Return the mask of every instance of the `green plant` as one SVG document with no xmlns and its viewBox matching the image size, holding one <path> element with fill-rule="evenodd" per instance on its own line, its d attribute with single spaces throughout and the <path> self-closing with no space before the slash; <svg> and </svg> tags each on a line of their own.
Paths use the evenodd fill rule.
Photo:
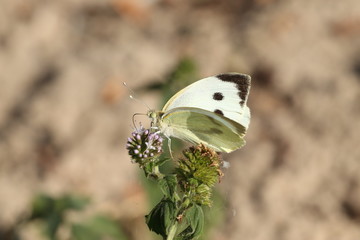
<svg viewBox="0 0 360 240">
<path fill-rule="evenodd" d="M 183 151 L 183 157 L 177 160 L 175 170 L 171 173 L 162 173 L 159 167 L 171 159 L 162 157 L 162 148 L 163 138 L 156 132 L 142 127 L 133 132 L 127 143 L 127 150 L 133 162 L 137 163 L 147 177 L 158 182 L 158 184 L 163 193 L 163 197 L 160 201 L 150 212 L 146 217 L 146 222 L 150 230 L 160 235 L 165 239 L 170 240 L 174 239 L 183 240 L 197 239 L 201 235 L 204 225 L 204 214 L 202 206 L 210 206 L 212 203 L 211 199 L 212 189 L 216 182 L 218 182 L 222 175 L 220 168 L 221 160 L 217 153 L 203 145 L 193 146 Z"/>
<path fill-rule="evenodd" d="M 29 219 L 23 222 L 26 223 L 36 221 L 40 222 L 43 228 L 44 237 L 50 240 L 58 240 L 58 230 L 62 227 L 67 228 L 70 233 L 70 240 L 96 240 L 100 239 L 119 240 L 126 240 L 127 238 L 121 229 L 118 223 L 109 217 L 96 215 L 87 219 L 82 222 L 75 223 L 68 220 L 66 216 L 69 211 L 82 211 L 89 203 L 89 199 L 82 197 L 66 194 L 57 198 L 44 194 L 40 194 L 34 198 L 32 206 L 32 211 Z"/>
</svg>

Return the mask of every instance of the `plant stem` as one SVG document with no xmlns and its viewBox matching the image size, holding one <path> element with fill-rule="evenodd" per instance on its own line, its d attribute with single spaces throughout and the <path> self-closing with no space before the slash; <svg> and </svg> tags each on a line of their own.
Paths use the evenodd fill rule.
<svg viewBox="0 0 360 240">
<path fill-rule="evenodd" d="M 168 235 L 166 239 L 167 240 L 173 240 L 175 236 L 177 229 L 178 225 L 177 227 L 178 223 L 176 221 L 175 222 L 171 227 Z"/>
<path fill-rule="evenodd" d="M 159 169 L 159 166 L 155 166 L 153 170 L 153 173 L 156 179 L 162 179 L 164 176 L 165 175 L 161 173 Z"/>
</svg>

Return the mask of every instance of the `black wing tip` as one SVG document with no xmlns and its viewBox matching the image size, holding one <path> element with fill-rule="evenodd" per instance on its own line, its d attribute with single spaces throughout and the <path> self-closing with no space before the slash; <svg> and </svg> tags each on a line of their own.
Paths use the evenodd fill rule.
<svg viewBox="0 0 360 240">
<path fill-rule="evenodd" d="M 240 105 L 242 106 L 247 103 L 246 102 L 249 94 L 251 82 L 251 78 L 249 75 L 237 73 L 227 73 L 223 74 L 220 74 L 216 76 L 221 81 L 234 83 L 237 85 L 238 93 L 239 96 L 241 100 L 240 101 Z"/>
<path fill-rule="evenodd" d="M 250 85 L 251 81 L 251 76 L 246 74 L 239 73 L 233 72 L 229 72 L 231 73 L 225 73 L 217 75 L 216 77 L 223 81 L 230 82 L 234 82 L 239 84 L 239 83 L 243 85 Z"/>
</svg>

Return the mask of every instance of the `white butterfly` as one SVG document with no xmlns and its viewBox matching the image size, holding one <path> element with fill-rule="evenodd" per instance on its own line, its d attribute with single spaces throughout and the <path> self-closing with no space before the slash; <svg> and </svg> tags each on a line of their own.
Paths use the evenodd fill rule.
<svg viewBox="0 0 360 240">
<path fill-rule="evenodd" d="M 149 111 L 148 115 L 152 120 L 152 125 L 159 129 L 168 138 L 173 137 L 196 144 L 202 143 L 218 152 L 230 152 L 242 147 L 245 143 L 244 136 L 249 125 L 250 121 L 250 110 L 246 105 L 250 89 L 251 79 L 248 75 L 236 73 L 228 73 L 202 79 L 184 88 L 174 95 L 165 105 L 161 111 Z"/>
</svg>

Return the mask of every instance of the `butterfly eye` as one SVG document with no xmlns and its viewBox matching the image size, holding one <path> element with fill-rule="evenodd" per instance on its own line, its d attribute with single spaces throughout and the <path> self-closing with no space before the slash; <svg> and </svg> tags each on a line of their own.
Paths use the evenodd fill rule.
<svg viewBox="0 0 360 240">
<path fill-rule="evenodd" d="M 153 119 L 156 118 L 156 114 L 157 115 L 155 111 L 151 110 L 147 113 L 147 115 L 148 117 Z"/>
</svg>

